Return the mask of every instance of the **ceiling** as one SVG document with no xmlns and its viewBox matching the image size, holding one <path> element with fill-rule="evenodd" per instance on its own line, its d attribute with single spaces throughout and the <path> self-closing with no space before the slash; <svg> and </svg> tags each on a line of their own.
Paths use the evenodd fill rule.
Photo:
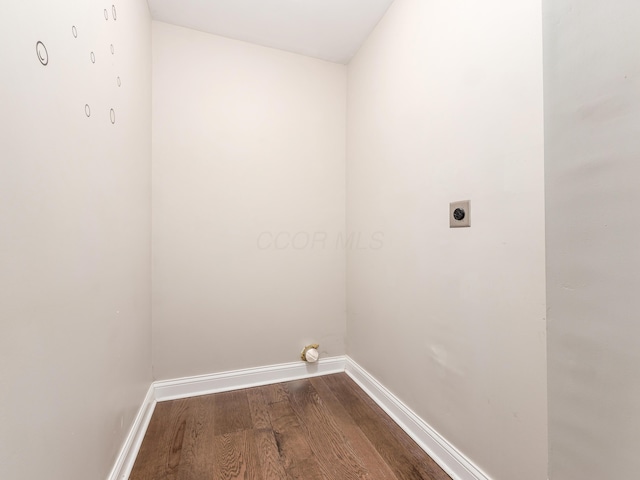
<svg viewBox="0 0 640 480">
<path fill-rule="evenodd" d="M 153 19 L 210 33 L 314 57 L 333 62 L 347 64 L 355 54 L 394 0 L 148 0 Z"/>
</svg>

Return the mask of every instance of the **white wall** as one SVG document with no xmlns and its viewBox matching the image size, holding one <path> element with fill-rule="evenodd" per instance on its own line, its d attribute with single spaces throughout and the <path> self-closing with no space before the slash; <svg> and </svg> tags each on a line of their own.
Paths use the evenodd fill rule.
<svg viewBox="0 0 640 480">
<path fill-rule="evenodd" d="M 348 320 L 348 353 L 456 447 L 495 480 L 539 480 L 547 478 L 543 145 L 541 4 L 538 0 L 471 2 L 443 0 L 397 0 L 349 66 L 348 107 L 347 227 L 352 232 L 383 232 L 383 248 L 349 250 L 347 274 Z M 467 199 L 472 201 L 472 228 L 448 229 L 448 202 Z"/>
<path fill-rule="evenodd" d="M 146 1 L 115 2 L 118 20 L 113 20 L 112 2 L 58 1 L 28 1 L 3 4 L 0 52 L 3 73 L 0 82 L 0 353 L 0 462 L 3 478 L 84 480 L 106 478 L 151 382 L 150 312 L 150 21 Z M 37 58 L 36 44 L 40 40 L 48 51 L 48 66 L 43 66 Z M 115 125 L 110 122 L 110 108 L 115 111 Z M 85 116 L 85 103 L 90 105 L 91 117 Z M 91 50 L 95 53 L 96 63 L 90 61 Z"/>
<path fill-rule="evenodd" d="M 545 96 L 547 259 L 547 293 L 549 329 L 548 349 L 549 369 L 549 422 L 550 478 L 554 480 L 592 480 L 604 478 L 636 479 L 640 470 L 640 416 L 637 409 L 640 404 L 640 324 L 637 320 L 640 260 L 637 252 L 640 236 L 635 208 L 640 198 L 638 183 L 640 175 L 640 63 L 637 47 L 640 43 L 640 3 L 631 0 L 609 3 L 587 0 L 579 2 L 561 0 L 545 2 Z"/>
<path fill-rule="evenodd" d="M 345 143 L 346 67 L 173 26 L 153 22 L 153 310 L 154 376 L 159 379 L 211 373 L 299 360 L 300 349 L 309 341 L 320 342 L 323 357 L 345 354 L 345 250 L 335 246 L 345 227 Z"/>
</svg>

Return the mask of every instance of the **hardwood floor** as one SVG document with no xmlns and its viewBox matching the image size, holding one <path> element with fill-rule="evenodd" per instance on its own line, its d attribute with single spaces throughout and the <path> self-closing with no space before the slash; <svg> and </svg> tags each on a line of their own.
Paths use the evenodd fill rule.
<svg viewBox="0 0 640 480">
<path fill-rule="evenodd" d="M 304 380 L 161 403 L 157 405 L 129 480 L 271 480 L 290 479 L 319 480 L 450 480 L 449 476 L 427 455 L 344 373 Z"/>
</svg>

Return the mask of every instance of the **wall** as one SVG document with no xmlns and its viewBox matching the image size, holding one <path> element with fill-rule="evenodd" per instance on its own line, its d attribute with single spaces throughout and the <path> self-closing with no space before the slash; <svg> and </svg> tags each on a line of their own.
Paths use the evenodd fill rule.
<svg viewBox="0 0 640 480">
<path fill-rule="evenodd" d="M 493 479 L 541 480 L 547 478 L 543 145 L 541 4 L 537 1 L 510 2 L 493 0 L 482 2 L 397 0 L 349 66 L 348 104 L 347 230 L 367 236 L 381 231 L 383 248 L 349 249 L 347 273 L 348 323 L 348 353 Z M 473 225 L 468 229 L 448 229 L 448 202 L 471 199 Z"/>
<path fill-rule="evenodd" d="M 154 375 L 157 380 L 296 361 L 305 343 L 318 341 L 324 357 L 345 354 L 345 249 L 340 247 L 340 237 L 345 227 L 345 145 L 346 67 L 156 22 L 153 26 L 153 306 Z"/>
<path fill-rule="evenodd" d="M 3 358 L 0 364 L 0 462 L 3 478 L 98 479 L 107 477 L 151 382 L 150 307 L 150 20 L 144 0 L 122 2 L 110 3 L 81 1 L 49 2 L 38 0 L 3 4 L 3 24 L 0 47 L 2 62 L 0 168 L 0 349 Z"/>
<path fill-rule="evenodd" d="M 629 0 L 608 4 L 591 0 L 577 2 L 562 0 L 544 3 L 544 28 L 546 176 L 548 343 L 549 379 L 549 433 L 550 479 L 555 480 L 614 478 L 626 479 L 637 478 L 640 468 L 639 447 L 640 417 L 636 411 L 640 402 L 640 352 L 638 348 L 637 295 L 640 288 L 640 258 L 637 254 L 640 232 L 635 222 L 634 203 L 640 201 L 637 180 L 640 176 L 640 61 L 636 47 L 640 41 L 640 4 Z"/>
</svg>

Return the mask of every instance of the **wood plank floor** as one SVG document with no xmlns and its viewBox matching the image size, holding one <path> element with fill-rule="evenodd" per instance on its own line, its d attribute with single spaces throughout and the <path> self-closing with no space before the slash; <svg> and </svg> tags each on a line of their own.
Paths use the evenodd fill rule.
<svg viewBox="0 0 640 480">
<path fill-rule="evenodd" d="M 322 377 L 162 403 L 157 405 L 129 480 L 278 480 L 282 479 L 327 480 L 450 480 L 449 476 L 427 455 L 344 373 Z"/>
</svg>

